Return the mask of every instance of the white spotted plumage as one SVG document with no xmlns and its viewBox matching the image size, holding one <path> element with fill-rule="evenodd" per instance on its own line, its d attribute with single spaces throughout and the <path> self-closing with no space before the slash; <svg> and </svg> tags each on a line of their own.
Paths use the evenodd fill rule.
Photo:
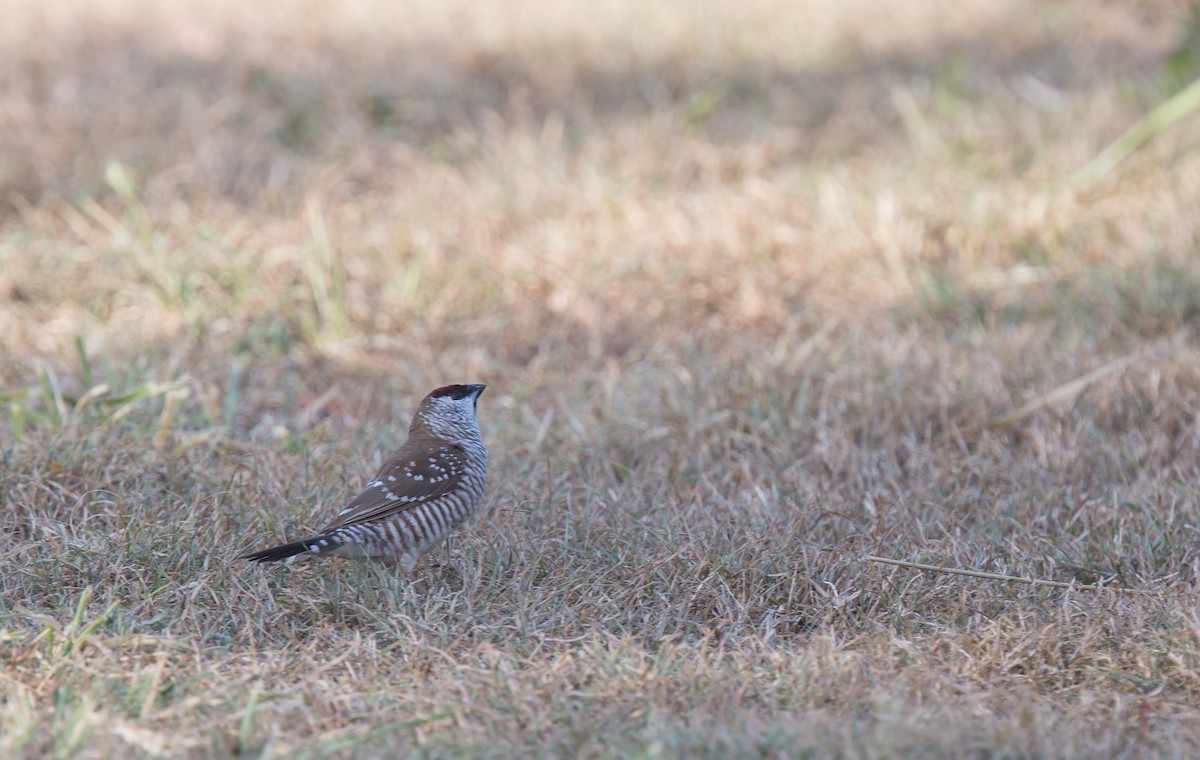
<svg viewBox="0 0 1200 760">
<path fill-rule="evenodd" d="M 470 518 L 479 507 L 486 485 L 488 453 L 481 438 L 475 412 L 477 400 L 485 385 L 452 385 L 437 389 L 425 397 L 414 416 L 406 443 L 386 461 L 379 471 L 348 504 L 337 513 L 335 519 L 313 537 L 248 554 L 244 558 L 256 561 L 274 561 L 303 553 L 332 554 L 399 561 L 410 576 L 420 556 L 439 544 L 449 532 Z"/>
</svg>

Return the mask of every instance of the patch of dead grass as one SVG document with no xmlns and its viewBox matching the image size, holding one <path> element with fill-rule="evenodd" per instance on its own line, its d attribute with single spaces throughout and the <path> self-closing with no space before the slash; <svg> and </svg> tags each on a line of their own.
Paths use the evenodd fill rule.
<svg viewBox="0 0 1200 760">
<path fill-rule="evenodd" d="M 1181 123 L 1084 192 L 1065 179 L 1168 93 L 1162 67 L 1186 12 L 1174 3 L 904 3 L 885 11 L 873 3 L 601 3 L 584 15 L 570 5 L 453 2 L 395 7 L 375 2 L 178 5 L 61 0 L 17 4 L 0 33 L 0 485 L 0 659 L 0 752 L 7 756 L 799 756 L 1194 755 L 1200 627 L 1195 611 L 1199 397 L 1195 123 Z M 478 525 L 433 554 L 425 598 L 376 569 L 337 562 L 246 570 L 232 556 L 310 527 L 380 462 L 420 394 L 449 377 L 489 382 L 481 414 L 493 458 L 489 507 Z M 870 554 L 1067 583 L 1118 583 L 1152 596 L 1068 593 L 869 564 Z"/>
</svg>

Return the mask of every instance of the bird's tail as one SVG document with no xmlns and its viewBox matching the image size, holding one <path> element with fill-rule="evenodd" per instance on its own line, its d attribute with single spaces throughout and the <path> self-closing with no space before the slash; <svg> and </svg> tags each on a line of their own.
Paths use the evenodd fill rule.
<svg viewBox="0 0 1200 760">
<path fill-rule="evenodd" d="M 333 536 L 328 534 L 287 543 L 243 555 L 238 558 L 256 562 L 269 562 L 280 561 L 301 554 L 329 554 L 341 546 L 342 541 Z"/>
</svg>

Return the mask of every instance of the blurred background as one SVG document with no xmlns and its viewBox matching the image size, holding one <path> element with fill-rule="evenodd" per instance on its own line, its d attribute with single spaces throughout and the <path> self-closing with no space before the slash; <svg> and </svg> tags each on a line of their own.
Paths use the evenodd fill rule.
<svg viewBox="0 0 1200 760">
<path fill-rule="evenodd" d="M 189 376 L 188 428 L 222 425 L 239 437 L 340 387 L 320 412 L 362 419 L 397 393 L 410 396 L 450 378 L 488 380 L 508 394 L 588 392 L 589 382 L 640 366 L 659 372 L 696 351 L 753 373 L 827 327 L 864 332 L 881 347 L 976 339 L 1001 324 L 1014 352 L 1054 374 L 1053 362 L 1087 362 L 1180 329 L 1200 310 L 1197 252 L 1197 117 L 1163 129 L 1120 164 L 1079 175 L 1109 144 L 1200 75 L 1198 11 L 1186 2 L 777 2 L 555 3 L 181 2 L 10 2 L 0 49 L 0 381 L 29 423 L 50 412 L 40 400 L 11 395 L 50 369 L 70 397 L 87 391 L 80 355 L 112 367 L 103 379 L 115 388 Z M 231 382 L 256 388 L 227 410 Z M 1049 322 L 1074 333 L 1051 339 Z"/>
</svg>

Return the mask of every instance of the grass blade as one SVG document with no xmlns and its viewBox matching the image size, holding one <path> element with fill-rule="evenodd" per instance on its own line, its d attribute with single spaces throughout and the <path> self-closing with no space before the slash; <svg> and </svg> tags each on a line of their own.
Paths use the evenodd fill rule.
<svg viewBox="0 0 1200 760">
<path fill-rule="evenodd" d="M 1098 182 L 1110 173 L 1121 163 L 1156 136 L 1164 132 L 1200 108 L 1200 80 L 1199 78 L 1157 107 L 1108 146 L 1090 162 L 1071 177 L 1070 184 L 1077 188 L 1085 188 Z"/>
</svg>

